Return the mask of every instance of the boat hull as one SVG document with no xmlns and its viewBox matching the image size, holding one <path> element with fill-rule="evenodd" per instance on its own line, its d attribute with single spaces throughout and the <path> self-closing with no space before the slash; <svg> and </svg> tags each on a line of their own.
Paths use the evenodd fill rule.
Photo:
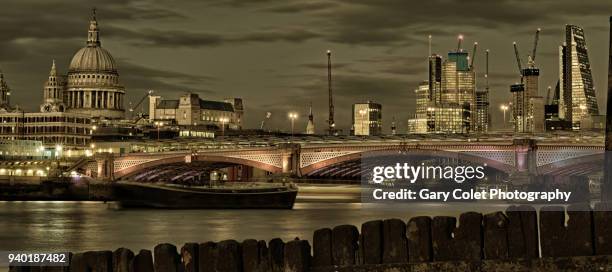
<svg viewBox="0 0 612 272">
<path fill-rule="evenodd" d="M 286 187 L 259 189 L 242 189 L 238 190 L 226 189 L 214 189 L 176 188 L 160 185 L 153 185 L 130 183 L 119 183 L 114 185 L 113 193 L 116 199 L 122 207 L 160 208 L 165 209 L 292 209 L 297 195 L 297 189 Z"/>
</svg>

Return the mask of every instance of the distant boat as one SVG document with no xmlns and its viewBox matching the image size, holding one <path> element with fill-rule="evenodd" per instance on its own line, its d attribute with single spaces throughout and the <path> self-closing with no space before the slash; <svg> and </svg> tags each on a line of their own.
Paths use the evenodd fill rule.
<svg viewBox="0 0 612 272">
<path fill-rule="evenodd" d="M 152 184 L 129 182 L 116 182 L 113 187 L 113 198 L 119 202 L 120 207 L 132 207 L 178 209 L 292 209 L 298 192 L 297 186 L 290 185 L 267 183 L 228 183 L 218 186 L 186 186 L 171 184 Z"/>
</svg>

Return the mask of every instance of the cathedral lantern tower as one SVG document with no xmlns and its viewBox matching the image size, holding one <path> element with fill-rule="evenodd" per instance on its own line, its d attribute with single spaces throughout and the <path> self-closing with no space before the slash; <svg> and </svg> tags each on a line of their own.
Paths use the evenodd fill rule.
<svg viewBox="0 0 612 272">
<path fill-rule="evenodd" d="M 4 110 L 5 111 L 9 111 L 11 110 L 10 103 L 10 90 L 4 78 L 4 75 L 2 71 L 0 71 L 0 111 Z"/>
<path fill-rule="evenodd" d="M 125 111 L 123 105 L 125 92 L 124 88 L 119 82 L 119 76 L 114 58 L 108 51 L 102 48 L 99 33 L 98 23 L 96 17 L 96 13 L 94 8 L 89 26 L 86 46 L 77 51 L 73 57 L 70 63 L 67 79 L 67 87 L 64 99 L 68 112 L 72 112 L 89 115 L 94 118 L 107 119 L 120 119 L 124 118 Z"/>
<path fill-rule="evenodd" d="M 50 71 L 48 79 L 44 86 L 43 103 L 40 107 L 40 112 L 64 112 L 66 108 L 64 102 L 64 93 L 66 85 L 64 77 L 58 76 L 56 67 L 55 60 L 54 60 Z"/>
</svg>

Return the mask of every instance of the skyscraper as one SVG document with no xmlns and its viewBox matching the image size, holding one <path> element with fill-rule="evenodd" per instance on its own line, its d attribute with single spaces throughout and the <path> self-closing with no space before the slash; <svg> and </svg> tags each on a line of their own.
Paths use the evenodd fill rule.
<svg viewBox="0 0 612 272">
<path fill-rule="evenodd" d="M 442 57 L 436 54 L 432 54 L 429 58 L 429 67 L 428 90 L 429 100 L 437 103 L 441 103 L 441 93 L 442 71 Z"/>
<path fill-rule="evenodd" d="M 436 54 L 430 54 L 428 58 L 428 80 L 420 84 L 415 91 L 416 97 L 416 113 L 414 117 L 408 120 L 408 133 L 469 133 L 474 131 L 477 118 L 477 111 L 475 85 L 475 74 L 473 70 L 473 62 L 470 62 L 469 55 L 459 47 L 455 50 L 450 51 L 446 60 L 442 60 L 442 57 Z M 477 44 L 475 42 L 474 53 Z M 459 41 L 463 40 L 460 35 Z"/>
<path fill-rule="evenodd" d="M 560 99 L 559 104 L 560 118 L 564 119 L 571 122 L 574 129 L 585 128 L 584 124 L 591 123 L 592 115 L 598 115 L 599 111 L 594 88 L 592 75 L 584 32 L 581 27 L 573 25 L 566 25 L 566 39 L 564 45 L 561 46 L 559 51 L 560 57 L 560 74 L 559 78 L 560 86 Z"/>
<path fill-rule="evenodd" d="M 415 98 L 416 106 L 414 118 L 410 118 L 408 121 L 408 133 L 422 133 L 433 132 L 435 128 L 435 124 L 433 123 L 433 119 L 428 118 L 431 110 L 434 103 L 430 101 L 431 94 L 430 89 L 430 82 L 424 81 L 419 84 L 418 88 L 414 90 L 416 99 Z"/>
<path fill-rule="evenodd" d="M 482 133 L 487 132 L 489 129 L 490 114 L 489 113 L 489 94 L 488 90 L 477 90 L 476 93 L 476 110 L 475 131 Z"/>
<path fill-rule="evenodd" d="M 442 65 L 442 81 L 441 85 L 443 94 L 441 104 L 442 107 L 456 109 L 452 112 L 464 112 L 456 116 L 444 123 L 449 124 L 448 128 L 436 128 L 437 131 L 456 133 L 468 133 L 474 130 L 475 119 L 476 115 L 475 80 L 475 75 L 468 61 L 468 53 L 461 50 L 449 52 L 447 60 Z M 459 123 L 460 130 L 455 129 L 459 126 L 448 122 L 455 122 Z"/>
<path fill-rule="evenodd" d="M 524 83 L 517 83 L 510 86 L 510 91 L 512 95 L 512 117 L 514 124 L 514 128 L 515 132 L 525 132 L 527 129 L 525 124 L 527 111 L 527 102 L 528 100 L 526 96 L 525 87 Z"/>
<path fill-rule="evenodd" d="M 382 132 L 382 105 L 380 104 L 369 101 L 363 103 L 357 103 L 353 105 L 352 117 L 353 121 L 354 135 L 366 136 L 371 135 L 380 135 Z"/>
</svg>

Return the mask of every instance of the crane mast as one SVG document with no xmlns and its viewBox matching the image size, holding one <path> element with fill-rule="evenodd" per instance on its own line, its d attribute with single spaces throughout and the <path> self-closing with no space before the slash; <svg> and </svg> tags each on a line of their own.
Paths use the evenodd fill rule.
<svg viewBox="0 0 612 272">
<path fill-rule="evenodd" d="M 142 104 L 146 98 L 147 98 L 155 91 L 151 90 L 148 90 L 145 94 L 139 101 L 135 106 L 129 108 L 129 112 L 132 112 Z M 143 117 L 141 116 L 136 116 L 138 121 L 139 120 Z M 141 115 L 143 114 L 141 113 L 140 113 Z"/>
<path fill-rule="evenodd" d="M 513 42 L 514 52 L 515 50 L 515 56 L 516 58 L 519 71 L 519 73 L 521 76 L 522 78 L 523 74 L 523 70 L 521 61 L 518 49 L 518 46 L 516 42 Z"/>
<path fill-rule="evenodd" d="M 474 44 L 472 53 L 470 61 L 470 67 L 469 65 L 470 70 L 473 70 L 474 60 L 475 58 L 478 45 L 478 42 L 475 42 Z"/>
<path fill-rule="evenodd" d="M 535 65 L 536 53 L 537 48 L 539 39 L 539 36 L 541 29 L 542 28 L 538 28 L 535 34 L 534 45 L 532 52 L 531 59 L 532 65 Z"/>
</svg>

